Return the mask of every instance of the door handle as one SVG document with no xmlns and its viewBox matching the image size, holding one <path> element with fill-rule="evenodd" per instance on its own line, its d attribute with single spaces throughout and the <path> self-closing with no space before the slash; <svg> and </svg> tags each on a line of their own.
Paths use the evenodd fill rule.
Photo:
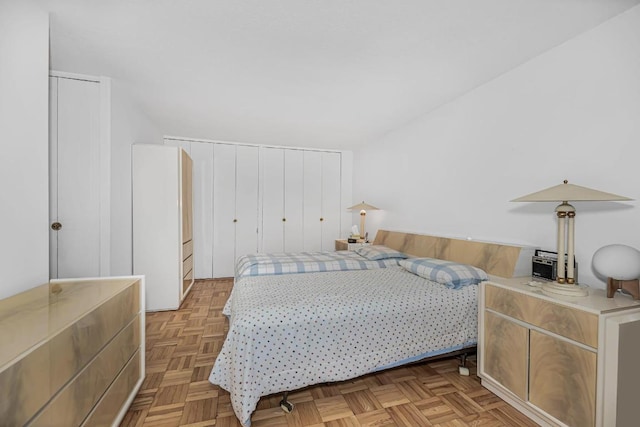
<svg viewBox="0 0 640 427">
<path fill-rule="evenodd" d="M 61 223 L 56 221 L 51 224 L 51 229 L 55 230 L 56 231 L 60 230 L 62 228 L 62 224 Z"/>
</svg>

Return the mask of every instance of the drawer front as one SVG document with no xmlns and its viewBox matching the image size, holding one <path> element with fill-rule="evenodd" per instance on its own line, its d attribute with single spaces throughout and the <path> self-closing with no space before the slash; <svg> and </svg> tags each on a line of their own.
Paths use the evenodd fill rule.
<svg viewBox="0 0 640 427">
<path fill-rule="evenodd" d="M 191 285 L 193 281 L 193 270 L 189 270 L 189 271 L 185 276 L 183 279 L 183 287 L 182 292 L 184 298 L 184 294 L 188 289 Z"/>
<path fill-rule="evenodd" d="M 193 256 L 190 256 L 190 257 L 184 260 L 183 263 L 183 278 L 184 278 L 192 271 L 193 267 Z"/>
<path fill-rule="evenodd" d="M 80 425 L 140 345 L 140 322 L 137 316 L 133 321 L 114 338 L 79 374 L 57 394 L 29 425 L 34 426 L 49 426 L 52 420 L 56 420 L 57 425 L 72 426 Z"/>
<path fill-rule="evenodd" d="M 597 349 L 598 343 L 598 319 L 597 315 L 564 306 L 520 293 L 490 285 L 486 285 L 485 292 L 486 307 L 503 314 L 592 347 Z"/>
<path fill-rule="evenodd" d="M 589 427 L 595 425 L 596 379 L 597 357 L 595 353 L 558 339 L 535 331 L 531 331 L 530 342 L 530 382 L 529 399 L 531 403 L 568 425 L 572 426 Z"/>
<path fill-rule="evenodd" d="M 184 243 L 183 244 L 183 260 L 185 260 L 193 254 L 193 240 L 189 240 L 188 242 Z"/>
<path fill-rule="evenodd" d="M 137 350 L 126 366 L 118 376 L 114 383 L 109 388 L 94 410 L 85 421 L 83 427 L 95 426 L 96 427 L 109 426 L 113 424 L 114 419 L 121 409 L 128 398 L 135 388 L 137 383 L 141 377 L 140 372 L 140 350 Z"/>
<path fill-rule="evenodd" d="M 0 374 L 0 418 L 9 425 L 24 425 L 53 395 L 82 369 L 113 336 L 130 322 L 139 310 L 139 283 L 136 282 L 67 328 Z"/>
<path fill-rule="evenodd" d="M 528 329 L 513 322 L 485 311 L 483 369 L 485 374 L 490 376 L 520 398 L 526 401 L 527 393 L 527 385 Z"/>
</svg>

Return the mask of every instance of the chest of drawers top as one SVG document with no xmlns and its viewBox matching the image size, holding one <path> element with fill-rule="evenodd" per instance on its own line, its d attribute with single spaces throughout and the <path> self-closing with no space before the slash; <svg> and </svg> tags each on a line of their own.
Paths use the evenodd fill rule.
<svg viewBox="0 0 640 427">
<path fill-rule="evenodd" d="M 0 346 L 0 373 L 17 358 L 54 336 L 105 302 L 131 286 L 138 278 L 127 277 L 123 278 L 94 279 L 85 281 L 79 280 L 74 280 L 48 283 L 31 289 L 0 301 L 0 342 L 12 344 Z"/>
</svg>

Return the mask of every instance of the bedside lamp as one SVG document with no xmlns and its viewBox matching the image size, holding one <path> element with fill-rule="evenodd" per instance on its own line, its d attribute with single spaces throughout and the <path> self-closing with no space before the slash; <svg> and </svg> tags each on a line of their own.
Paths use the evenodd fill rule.
<svg viewBox="0 0 640 427">
<path fill-rule="evenodd" d="M 357 204 L 348 208 L 348 210 L 360 210 L 360 234 L 361 238 L 365 239 L 365 219 L 367 210 L 379 210 L 379 208 L 368 204 L 363 201 L 363 202 Z"/>
<path fill-rule="evenodd" d="M 588 296 L 588 290 L 575 284 L 574 267 L 575 252 L 574 247 L 574 225 L 576 210 L 568 201 L 622 201 L 633 200 L 625 197 L 571 184 L 570 185 L 566 179 L 563 184 L 558 185 L 512 200 L 512 202 L 562 202 L 555 209 L 558 218 L 557 245 L 558 260 L 557 267 L 557 278 L 555 282 L 546 283 L 541 287 L 544 293 L 553 296 Z M 565 247 L 567 258 L 567 270 L 565 275 Z"/>
<path fill-rule="evenodd" d="M 632 247 L 620 244 L 613 244 L 602 247 L 593 254 L 592 264 L 595 271 L 607 278 L 607 297 L 612 298 L 616 290 L 622 289 L 630 293 L 635 301 L 640 299 L 640 286 L 639 282 L 640 274 L 640 251 Z"/>
</svg>

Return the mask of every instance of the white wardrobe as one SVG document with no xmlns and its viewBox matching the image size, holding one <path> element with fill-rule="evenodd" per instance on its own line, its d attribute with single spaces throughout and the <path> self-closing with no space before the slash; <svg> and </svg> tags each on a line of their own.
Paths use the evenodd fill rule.
<svg viewBox="0 0 640 427">
<path fill-rule="evenodd" d="M 259 252 L 281 252 L 333 250 L 335 240 L 348 231 L 351 216 L 347 209 L 351 201 L 351 158 L 349 152 L 238 144 L 171 137 L 165 137 L 165 145 L 181 147 L 193 158 L 195 278 L 230 277 L 234 275 L 235 259 L 241 255 Z"/>
<path fill-rule="evenodd" d="M 148 144 L 134 144 L 132 149 L 133 201 L 133 274 L 146 276 L 146 310 L 174 310 L 178 308 L 193 284 L 193 269 L 194 263 L 192 197 L 192 161 L 186 152 L 178 147 Z"/>
</svg>

